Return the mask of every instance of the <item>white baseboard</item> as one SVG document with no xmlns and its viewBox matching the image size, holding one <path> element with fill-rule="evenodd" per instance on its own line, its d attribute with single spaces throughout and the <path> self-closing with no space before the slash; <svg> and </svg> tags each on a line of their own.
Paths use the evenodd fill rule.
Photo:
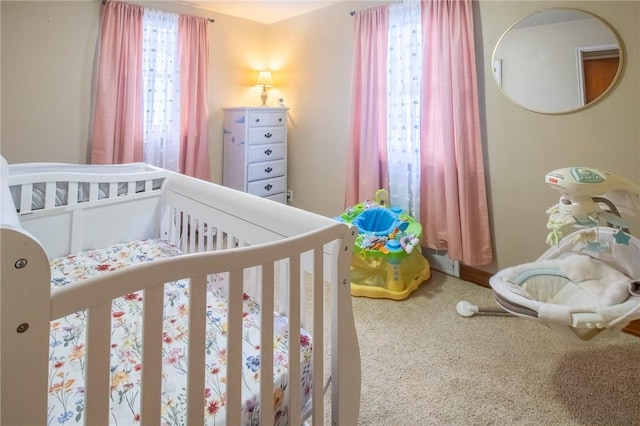
<svg viewBox="0 0 640 426">
<path fill-rule="evenodd" d="M 423 256 L 427 259 L 429 263 L 431 268 L 455 277 L 460 277 L 460 262 L 455 260 L 451 260 L 447 255 L 447 251 L 440 251 L 427 248 L 422 248 Z"/>
</svg>

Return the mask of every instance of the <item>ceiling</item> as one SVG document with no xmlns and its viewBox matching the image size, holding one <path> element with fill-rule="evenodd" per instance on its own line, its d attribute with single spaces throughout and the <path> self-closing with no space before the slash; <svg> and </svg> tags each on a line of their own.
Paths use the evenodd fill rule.
<svg viewBox="0 0 640 426">
<path fill-rule="evenodd" d="M 178 2 L 188 4 L 203 9 L 267 24 L 271 24 L 283 20 L 287 19 L 341 2 L 334 0 L 323 0 L 319 1 L 303 0 L 254 0 L 250 1 L 238 0 L 217 1 L 197 0 L 177 0 Z"/>
</svg>

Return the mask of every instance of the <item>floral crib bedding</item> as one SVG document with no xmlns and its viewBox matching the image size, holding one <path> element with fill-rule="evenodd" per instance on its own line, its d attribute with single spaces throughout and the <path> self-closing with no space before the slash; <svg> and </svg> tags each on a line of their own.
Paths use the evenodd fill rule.
<svg viewBox="0 0 640 426">
<path fill-rule="evenodd" d="M 111 425 L 139 425 L 141 362 L 141 328 L 142 292 L 130 294 L 115 300 L 112 305 L 112 334 L 110 403 Z M 86 312 L 82 311 L 51 322 L 49 364 L 48 425 L 83 423 L 84 399 L 84 364 Z M 162 414 L 163 425 L 181 425 L 186 423 L 186 368 L 188 340 L 188 303 L 189 287 L 186 280 L 165 284 L 165 303 L 164 312 Z M 104 249 L 90 250 L 51 260 L 52 288 L 61 287 L 76 281 L 138 263 L 180 254 L 178 249 L 164 240 L 153 239 L 114 245 Z M 226 337 L 227 302 L 223 287 L 227 274 L 210 275 L 207 291 L 207 324 L 205 398 L 205 421 L 211 425 L 225 425 L 226 365 Z M 260 305 L 245 293 L 243 304 L 243 396 L 242 419 L 243 425 L 256 425 L 259 419 Z M 274 410 L 276 424 L 287 424 L 288 414 L 286 399 L 288 352 L 288 318 L 276 314 L 274 320 Z M 302 396 L 303 404 L 309 401 L 311 393 L 311 336 L 301 329 Z"/>
</svg>

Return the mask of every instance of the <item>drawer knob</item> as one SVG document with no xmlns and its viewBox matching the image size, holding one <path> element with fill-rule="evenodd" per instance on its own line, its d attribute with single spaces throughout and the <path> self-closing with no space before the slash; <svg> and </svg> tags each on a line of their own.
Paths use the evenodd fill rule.
<svg viewBox="0 0 640 426">
<path fill-rule="evenodd" d="M 269 139 L 270 138 L 273 136 L 271 133 L 268 132 L 264 134 L 265 138 Z"/>
<path fill-rule="evenodd" d="M 257 117 L 255 120 L 256 123 L 259 123 L 260 121 L 259 117 L 258 119 Z"/>
<path fill-rule="evenodd" d="M 268 173 L 269 173 L 274 170 L 270 167 L 266 167 L 268 168 L 265 168 L 265 172 Z"/>
<path fill-rule="evenodd" d="M 272 154 L 272 150 L 270 149 L 268 149 L 263 152 L 267 155 L 271 155 Z"/>
<path fill-rule="evenodd" d="M 265 188 L 265 190 L 269 191 L 274 187 L 271 184 L 267 184 L 264 188 Z"/>
</svg>

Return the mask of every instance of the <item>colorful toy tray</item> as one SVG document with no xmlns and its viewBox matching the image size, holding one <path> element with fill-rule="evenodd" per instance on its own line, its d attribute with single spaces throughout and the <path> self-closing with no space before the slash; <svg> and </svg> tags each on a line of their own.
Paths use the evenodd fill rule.
<svg viewBox="0 0 640 426">
<path fill-rule="evenodd" d="M 384 203 L 365 201 L 348 209 L 335 219 L 355 226 L 358 230 L 351 266 L 351 296 L 363 296 L 373 298 L 388 298 L 396 300 L 406 299 L 423 282 L 431 277 L 429 262 L 422 256 L 419 243 L 422 232 L 422 225 L 400 208 L 394 207 L 386 207 Z"/>
</svg>

